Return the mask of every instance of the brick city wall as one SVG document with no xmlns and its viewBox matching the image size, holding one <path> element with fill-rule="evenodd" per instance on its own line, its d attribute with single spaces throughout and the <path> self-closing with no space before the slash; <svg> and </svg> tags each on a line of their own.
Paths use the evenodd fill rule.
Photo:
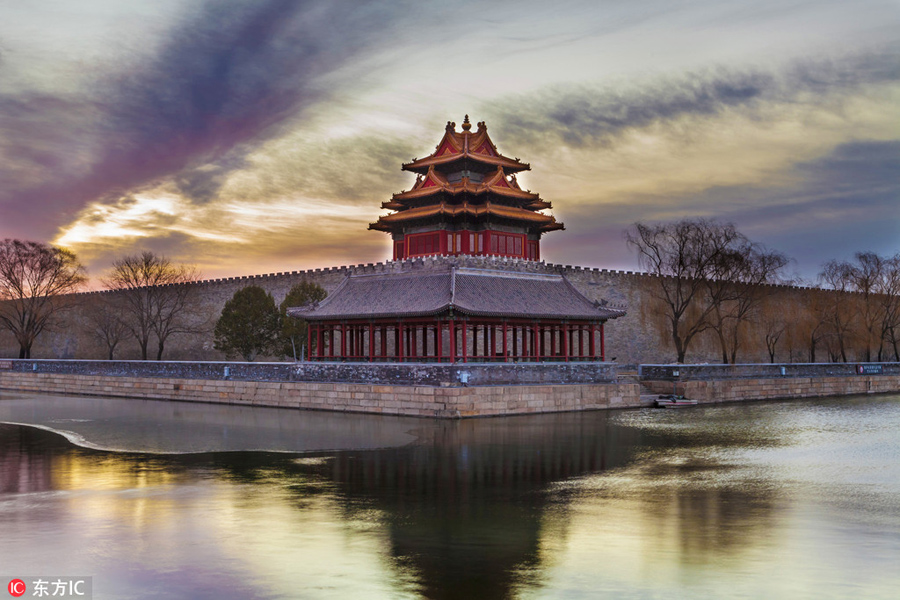
<svg viewBox="0 0 900 600">
<path fill-rule="evenodd" d="M 606 358 L 622 364 L 659 363 L 671 361 L 675 357 L 668 338 L 661 335 L 651 322 L 650 293 L 657 281 L 656 277 L 648 274 L 528 261 L 513 258 L 464 256 L 452 257 L 435 256 L 361 265 L 208 280 L 191 284 L 196 290 L 194 323 L 204 333 L 175 335 L 167 342 L 164 359 L 171 360 L 212 361 L 225 359 L 224 355 L 213 348 L 212 329 L 225 303 L 238 290 L 249 285 L 258 285 L 272 294 L 279 304 L 293 285 L 302 281 L 316 282 L 330 293 L 350 274 L 395 273 L 444 269 L 450 264 L 475 268 L 497 268 L 519 272 L 563 274 L 587 298 L 627 309 L 627 316 L 606 322 Z M 115 292 L 95 292 L 70 296 L 76 307 L 61 324 L 39 336 L 32 350 L 34 358 L 63 358 L 102 359 L 106 357 L 106 348 L 92 337 L 84 308 L 100 297 Z M 687 358 L 688 362 L 720 361 L 720 351 L 712 338 L 697 338 Z M 18 357 L 18 347 L 9 332 L 0 331 L 0 358 Z M 822 292 L 787 286 L 778 286 L 776 292 L 785 296 L 785 302 L 798 302 L 801 295 Z M 136 342 L 127 338 L 116 351 L 116 359 L 134 359 L 140 357 Z M 748 362 L 766 362 L 768 358 L 761 348 L 741 355 Z M 151 341 L 151 356 L 156 354 Z"/>
<path fill-rule="evenodd" d="M 616 384 L 539 385 L 458 387 L 410 386 L 368 384 L 185 379 L 162 377 L 137 377 L 56 373 L 17 372 L 6 370 L 0 372 L 0 389 L 57 394 L 93 395 L 139 399 L 152 399 L 218 403 L 427 417 L 450 418 L 543 413 L 630 407 L 640 405 L 639 384 Z"/>
</svg>

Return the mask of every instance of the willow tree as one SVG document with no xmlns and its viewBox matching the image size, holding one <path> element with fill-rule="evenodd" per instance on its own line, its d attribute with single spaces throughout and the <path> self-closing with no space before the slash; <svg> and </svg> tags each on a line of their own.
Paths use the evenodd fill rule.
<svg viewBox="0 0 900 600">
<path fill-rule="evenodd" d="M 19 358 L 30 358 L 33 344 L 38 335 L 50 326 L 56 316 L 72 304 L 62 297 L 78 290 L 86 280 L 83 268 L 72 251 L 38 242 L 6 239 L 0 242 L 0 324 L 11 332 L 19 344 Z"/>
<path fill-rule="evenodd" d="M 771 285 L 782 281 L 781 273 L 789 261 L 784 254 L 766 248 L 739 235 L 719 251 L 711 269 L 704 281 L 707 289 L 706 300 L 710 307 L 709 316 L 709 325 L 719 341 L 723 364 L 734 364 L 742 339 L 742 329 L 752 320 L 759 317 L 758 313 L 763 300 L 774 291 Z M 775 351 L 769 346 L 770 358 Z"/>
<path fill-rule="evenodd" d="M 637 250 L 640 266 L 656 277 L 651 294 L 660 303 L 676 353 L 676 362 L 683 363 L 692 340 L 711 327 L 710 315 L 716 308 L 715 303 L 708 301 L 709 281 L 721 267 L 723 254 L 746 239 L 731 225 L 703 219 L 685 219 L 677 222 L 651 225 L 638 222 L 625 234 L 627 243 Z"/>
</svg>

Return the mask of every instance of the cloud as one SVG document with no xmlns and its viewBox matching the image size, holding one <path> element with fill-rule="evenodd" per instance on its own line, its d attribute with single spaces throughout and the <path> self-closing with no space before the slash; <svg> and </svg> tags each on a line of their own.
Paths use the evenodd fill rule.
<svg viewBox="0 0 900 600">
<path fill-rule="evenodd" d="M 735 223 L 744 234 L 794 258 L 800 274 L 812 280 L 825 260 L 850 258 L 854 252 L 870 250 L 883 255 L 892 255 L 899 251 L 900 229 L 897 204 L 900 193 L 900 141 L 847 142 L 821 158 L 791 166 L 791 183 L 777 186 L 759 185 L 715 186 L 695 195 L 635 195 L 628 204 L 572 206 L 566 213 L 567 233 L 547 236 L 544 256 L 563 255 L 579 264 L 631 269 L 637 269 L 636 260 L 622 242 L 624 231 L 635 221 L 666 221 L 688 216 L 704 216 Z"/>
<path fill-rule="evenodd" d="M 206 3 L 171 31 L 151 60 L 135 60 L 121 65 L 118 74 L 99 76 L 86 93 L 58 97 L 22 91 L 0 95 L 3 134 L 2 156 L 13 160 L 0 166 L 6 185 L 0 191 L 0 225 L 3 235 L 49 236 L 53 229 L 92 200 L 108 198 L 152 184 L 161 178 L 174 176 L 183 190 L 199 201 L 213 197 L 228 171 L 240 165 L 246 149 L 277 133 L 279 125 L 336 92 L 338 86 L 332 79 L 327 87 L 320 82 L 369 45 L 380 43 L 404 7 L 399 3 L 359 5 L 348 0 L 327 3 L 286 0 L 235 0 Z"/>
<path fill-rule="evenodd" d="M 573 148 L 608 146 L 630 132 L 658 125 L 676 125 L 685 117 L 712 118 L 731 110 L 752 111 L 766 105 L 795 103 L 824 104 L 851 93 L 857 93 L 868 87 L 900 81 L 900 52 L 847 56 L 830 61 L 800 62 L 780 72 L 755 69 L 716 68 L 674 77 L 658 79 L 643 86 L 630 85 L 621 90 L 608 86 L 585 85 L 574 87 L 556 87 L 533 94 L 514 96 L 485 108 L 494 114 L 494 124 L 502 131 L 507 142 L 515 145 L 551 147 L 555 145 Z"/>
</svg>

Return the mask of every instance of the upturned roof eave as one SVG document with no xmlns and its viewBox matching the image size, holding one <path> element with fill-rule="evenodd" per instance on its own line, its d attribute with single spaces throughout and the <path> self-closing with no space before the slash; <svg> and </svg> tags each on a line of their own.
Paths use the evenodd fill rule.
<svg viewBox="0 0 900 600">
<path fill-rule="evenodd" d="M 439 156 L 430 156 L 400 165 L 402 170 L 414 172 L 425 175 L 431 166 L 448 164 L 458 160 L 470 160 L 494 167 L 499 166 L 503 167 L 513 173 L 531 170 L 530 164 L 519 161 L 500 155 L 495 157 L 467 151 L 455 153 L 450 153 Z"/>
</svg>

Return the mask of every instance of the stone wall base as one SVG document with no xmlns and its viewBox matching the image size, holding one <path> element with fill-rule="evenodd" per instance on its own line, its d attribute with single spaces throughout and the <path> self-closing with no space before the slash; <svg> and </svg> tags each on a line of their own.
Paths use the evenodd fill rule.
<svg viewBox="0 0 900 600">
<path fill-rule="evenodd" d="M 702 403 L 713 403 L 749 400 L 779 399 L 874 393 L 900 392 L 900 375 L 881 375 L 877 376 L 816 377 L 740 379 L 732 379 L 676 382 L 668 381 L 643 381 L 642 384 L 647 392 L 658 394 L 669 394 L 674 393 Z"/>
<path fill-rule="evenodd" d="M 367 384 L 293 382 L 275 382 L 132 377 L 46 373 L 0 372 L 0 389 L 32 392 L 217 403 L 444 418 L 476 417 L 590 410 L 640 406 L 639 385 L 635 383 L 609 384 L 561 384 L 458 387 L 408 386 Z"/>
</svg>

